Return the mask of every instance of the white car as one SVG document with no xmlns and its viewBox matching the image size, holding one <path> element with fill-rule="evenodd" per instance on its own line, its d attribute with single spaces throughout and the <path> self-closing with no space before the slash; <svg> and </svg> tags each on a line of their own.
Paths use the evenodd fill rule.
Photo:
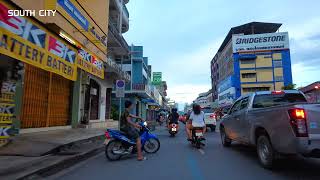
<svg viewBox="0 0 320 180">
<path fill-rule="evenodd" d="M 210 131 L 215 131 L 217 122 L 216 120 L 216 116 L 214 112 L 213 114 L 213 110 L 210 108 L 203 108 L 202 110 L 205 114 L 205 120 L 204 118 L 205 122 L 207 128 L 208 127 L 212 130 Z"/>
</svg>

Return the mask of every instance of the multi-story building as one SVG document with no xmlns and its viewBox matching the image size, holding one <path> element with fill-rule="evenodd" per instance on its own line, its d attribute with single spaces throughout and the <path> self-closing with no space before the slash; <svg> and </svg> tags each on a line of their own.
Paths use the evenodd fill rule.
<svg viewBox="0 0 320 180">
<path fill-rule="evenodd" d="M 199 94 L 199 95 L 194 102 L 195 103 L 199 104 L 202 108 L 209 107 L 211 107 L 213 104 L 213 99 L 212 90 L 209 90 L 209 91 L 202 93 Z"/>
<path fill-rule="evenodd" d="M 0 120 L 0 127 L 3 122 L 6 127 L 10 127 L 10 132 L 16 132 L 32 128 L 51 128 L 76 126 L 81 123 L 87 124 L 91 122 L 104 121 L 108 116 L 110 109 L 111 90 L 115 79 L 123 79 L 130 80 L 130 76 L 121 69 L 113 59 L 107 57 L 111 54 L 115 55 L 110 57 L 127 57 L 129 49 L 120 33 L 127 32 L 129 15 L 124 5 L 129 1 L 111 0 L 94 0 L 90 1 L 80 0 L 11 0 L 0 2 L 1 14 L 0 24 L 1 38 L 5 37 L 9 40 L 5 46 L 0 46 L 1 58 L 0 68 L 2 73 L 0 82 L 1 88 L 10 87 L 14 88 L 5 88 L 8 92 L 1 93 L 0 102 L 10 102 L 12 111 L 8 114 L 0 114 L 0 118 L 7 117 L 6 121 Z M 8 17 L 8 9 L 15 10 L 27 9 L 38 11 L 42 9 L 57 10 L 54 16 L 40 16 L 36 12 L 35 16 L 25 17 Z M 121 9 L 115 9 L 122 14 L 122 22 L 117 24 L 122 30 L 115 31 L 107 20 L 116 18 L 113 4 L 121 2 Z M 109 19 L 109 9 L 112 9 L 111 15 Z M 111 52 L 106 51 L 109 44 Z"/>
<path fill-rule="evenodd" d="M 130 100 L 133 104 L 133 108 L 131 113 L 140 116 L 145 119 L 155 119 L 155 111 L 158 110 L 161 96 L 159 91 L 151 84 L 151 76 L 152 66 L 148 64 L 148 57 L 143 57 L 143 46 L 135 46 L 133 45 L 130 47 L 131 53 L 130 59 L 123 60 L 122 69 L 131 75 L 131 80 L 126 83 L 125 90 L 125 97 L 123 102 L 126 100 Z M 114 93 L 113 103 L 114 107 L 119 105 L 119 98 L 116 98 Z M 124 107 L 122 102 L 121 108 L 123 111 Z"/>
<path fill-rule="evenodd" d="M 215 56 L 214 57 L 211 62 L 211 77 L 213 93 L 213 98 L 217 98 L 220 106 L 229 105 L 242 94 L 258 91 L 280 90 L 285 86 L 292 84 L 291 61 L 290 56 L 288 32 L 279 32 L 279 28 L 283 24 L 271 23 L 252 22 L 244 25 L 231 28 Z"/>
</svg>

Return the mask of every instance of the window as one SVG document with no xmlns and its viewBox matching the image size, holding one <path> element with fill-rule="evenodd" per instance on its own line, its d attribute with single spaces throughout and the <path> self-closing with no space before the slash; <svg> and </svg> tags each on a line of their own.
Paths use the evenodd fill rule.
<svg viewBox="0 0 320 180">
<path fill-rule="evenodd" d="M 242 78 L 256 78 L 256 73 L 243 73 L 242 76 Z"/>
<path fill-rule="evenodd" d="M 282 67 L 282 61 L 280 61 L 276 60 L 278 61 L 273 61 L 274 65 L 274 67 Z"/>
<path fill-rule="evenodd" d="M 289 103 L 302 103 L 307 102 L 305 98 L 302 94 L 296 93 L 287 93 L 283 94 L 267 94 L 259 95 L 255 96 L 253 104 L 253 108 L 263 108 L 281 105 Z"/>
<path fill-rule="evenodd" d="M 270 89 L 270 87 L 246 87 L 241 89 L 243 89 L 243 92 L 248 93 L 246 92 L 250 92 L 265 91 L 269 91 Z"/>
<path fill-rule="evenodd" d="M 255 64 L 255 60 L 253 59 L 251 60 L 241 60 L 240 63 L 243 64 Z"/>
<path fill-rule="evenodd" d="M 231 107 L 230 114 L 231 114 L 239 110 L 240 109 L 241 101 L 239 101 L 235 102 L 235 103 L 232 108 Z"/>
<path fill-rule="evenodd" d="M 283 81 L 283 76 L 275 76 L 275 81 Z"/>
<path fill-rule="evenodd" d="M 243 99 L 241 103 L 240 110 L 247 108 L 249 100 L 249 97 L 247 97 Z"/>
</svg>

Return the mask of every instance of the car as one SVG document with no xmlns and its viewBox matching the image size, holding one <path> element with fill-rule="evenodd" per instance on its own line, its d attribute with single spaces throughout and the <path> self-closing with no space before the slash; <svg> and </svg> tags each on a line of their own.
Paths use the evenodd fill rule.
<svg viewBox="0 0 320 180">
<path fill-rule="evenodd" d="M 214 132 L 216 130 L 216 126 L 217 122 L 216 115 L 211 108 L 202 108 L 202 110 L 205 114 L 204 115 L 204 120 L 207 128 L 208 128 L 212 129 L 210 130 Z"/>
<path fill-rule="evenodd" d="M 287 90 L 283 91 L 265 91 L 252 93 L 242 96 L 236 100 L 226 116 L 221 121 L 220 126 L 221 142 L 224 147 L 229 147 L 234 140 L 247 145 L 252 145 L 256 147 L 259 160 L 261 165 L 266 168 L 272 168 L 274 161 L 278 155 L 302 155 L 306 157 L 311 157 L 320 158 L 320 104 L 312 104 L 308 103 L 303 93 L 297 90 Z"/>
</svg>

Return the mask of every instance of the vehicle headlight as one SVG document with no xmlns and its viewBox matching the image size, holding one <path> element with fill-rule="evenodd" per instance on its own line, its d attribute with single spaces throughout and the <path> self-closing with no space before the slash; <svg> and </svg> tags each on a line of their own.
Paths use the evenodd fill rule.
<svg viewBox="0 0 320 180">
<path fill-rule="evenodd" d="M 147 126 L 147 122 L 144 122 L 143 125 L 146 126 Z"/>
</svg>

